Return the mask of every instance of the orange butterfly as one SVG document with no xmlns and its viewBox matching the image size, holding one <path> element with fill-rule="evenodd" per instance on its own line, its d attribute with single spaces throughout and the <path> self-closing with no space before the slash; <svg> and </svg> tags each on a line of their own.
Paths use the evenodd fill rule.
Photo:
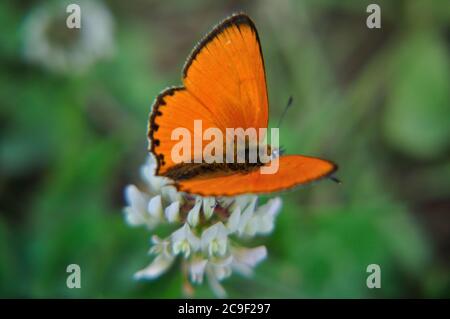
<svg viewBox="0 0 450 319">
<path fill-rule="evenodd" d="M 279 170 L 274 174 L 261 174 L 259 169 L 246 165 L 230 168 L 232 164 L 176 163 L 171 158 L 171 150 L 177 142 L 171 139 L 172 131 L 178 127 L 183 127 L 194 133 L 194 120 L 202 119 L 204 129 L 210 128 L 218 128 L 224 132 L 226 128 L 240 127 L 244 129 L 249 128 L 268 128 L 268 99 L 263 58 L 259 38 L 254 23 L 246 14 L 237 14 L 228 18 L 215 27 L 194 49 L 184 66 L 182 79 L 184 86 L 168 88 L 159 94 L 154 102 L 150 116 L 148 132 L 150 150 L 155 156 L 157 163 L 156 175 L 170 177 L 179 191 L 206 196 L 231 196 L 248 193 L 268 193 L 287 189 L 325 177 L 330 177 L 337 169 L 337 165 L 329 161 L 317 158 L 298 155 L 284 155 L 279 157 Z"/>
</svg>

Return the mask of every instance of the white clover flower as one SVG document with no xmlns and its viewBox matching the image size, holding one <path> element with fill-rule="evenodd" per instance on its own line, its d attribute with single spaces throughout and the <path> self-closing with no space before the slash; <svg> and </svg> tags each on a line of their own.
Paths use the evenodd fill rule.
<svg viewBox="0 0 450 319">
<path fill-rule="evenodd" d="M 134 275 L 135 279 L 151 279 L 155 278 L 159 276 L 169 269 L 176 257 L 169 253 L 169 248 L 170 242 L 166 240 L 160 240 L 157 236 L 153 236 L 152 241 L 154 245 L 150 250 L 150 254 L 157 254 L 156 258 L 145 268 L 139 271 Z"/>
<path fill-rule="evenodd" d="M 128 185 L 125 190 L 125 195 L 126 201 L 129 205 L 124 209 L 126 216 L 127 222 L 131 225 L 141 225 L 146 223 L 147 213 L 147 208 L 149 196 L 139 191 L 135 185 Z"/>
<path fill-rule="evenodd" d="M 114 52 L 113 19 L 110 10 L 99 1 L 80 0 L 75 3 L 81 7 L 81 28 L 69 29 L 66 24 L 67 16 L 66 7 L 72 2 L 67 0 L 43 4 L 33 9 L 28 16 L 23 25 L 23 56 L 28 61 L 42 66 L 52 72 L 69 74 L 85 72 L 93 63 L 100 59 L 112 56 Z"/>
<path fill-rule="evenodd" d="M 194 257 L 189 263 L 189 269 L 190 277 L 192 282 L 197 284 L 201 284 L 203 281 L 205 271 L 208 260 L 200 257 Z"/>
<path fill-rule="evenodd" d="M 230 276 L 232 272 L 232 268 L 231 268 L 233 260 L 233 256 L 229 255 L 228 257 L 221 259 L 212 260 L 208 262 L 207 267 L 210 273 L 210 277 L 213 276 L 219 281 L 221 281 L 226 278 Z"/>
<path fill-rule="evenodd" d="M 216 202 L 215 198 L 211 197 L 205 197 L 203 200 L 203 209 L 204 215 L 206 219 L 209 219 L 212 215 L 216 206 Z"/>
<path fill-rule="evenodd" d="M 141 167 L 141 176 L 144 182 L 143 191 L 141 191 L 134 185 L 128 185 L 125 189 L 125 200 L 127 205 L 124 209 L 126 221 L 132 226 L 145 225 L 150 229 L 153 229 L 160 224 L 166 222 L 171 223 L 178 222 L 180 218 L 180 206 L 184 203 L 183 196 L 175 190 L 177 189 L 169 184 L 169 179 L 155 176 L 156 163 L 154 159 L 150 156 L 145 165 Z"/>
<path fill-rule="evenodd" d="M 255 229 L 255 233 L 260 234 L 268 234 L 272 232 L 274 228 L 274 222 L 276 217 L 281 209 L 282 203 L 280 198 L 275 198 L 270 200 L 265 204 L 261 206 L 256 210 L 254 215 L 250 224 L 254 223 L 256 225 Z"/>
<path fill-rule="evenodd" d="M 200 217 L 200 210 L 202 206 L 202 199 L 199 197 L 197 197 L 195 203 L 194 207 L 190 210 L 187 216 L 187 220 L 188 224 L 194 227 L 198 225 Z"/>
<path fill-rule="evenodd" d="M 267 257 L 267 250 L 265 246 L 261 246 L 254 248 L 243 248 L 241 247 L 232 249 L 233 262 L 232 263 L 232 268 L 237 271 L 244 275 L 249 276 L 253 274 L 253 269 L 256 265 Z"/>
<path fill-rule="evenodd" d="M 241 209 L 238 205 L 232 212 L 228 220 L 227 225 L 228 230 L 230 234 L 235 232 L 239 229 L 241 217 Z"/>
<path fill-rule="evenodd" d="M 281 208 L 281 198 L 275 198 L 270 200 L 265 204 L 259 207 L 255 211 L 254 206 L 249 205 L 247 210 L 243 214 L 239 224 L 238 231 L 241 236 L 251 237 L 257 234 L 266 234 L 271 233 L 274 227 L 274 222 L 277 215 Z"/>
<path fill-rule="evenodd" d="M 150 265 L 143 269 L 135 273 L 134 278 L 137 279 L 152 279 L 158 277 L 168 270 L 172 264 L 175 258 L 174 256 L 170 256 L 158 255 Z"/>
<path fill-rule="evenodd" d="M 158 255 L 171 256 L 170 249 L 169 251 L 170 245 L 170 241 L 161 239 L 157 236 L 156 235 L 152 236 L 152 241 L 153 245 L 150 249 L 148 253 Z"/>
<path fill-rule="evenodd" d="M 203 232 L 201 238 L 201 246 L 207 256 L 211 257 L 222 256 L 226 254 L 228 246 L 228 236 L 229 230 L 221 223 L 223 222 L 218 222 L 204 231 Z"/>
<path fill-rule="evenodd" d="M 135 274 L 135 279 L 153 279 L 158 277 L 173 265 L 175 259 L 180 255 L 182 262 L 183 272 L 186 276 L 185 280 L 195 284 L 202 284 L 206 276 L 213 292 L 219 297 L 226 297 L 226 292 L 220 283 L 234 272 L 247 276 L 251 275 L 255 266 L 267 257 L 267 249 L 263 246 L 252 248 L 242 246 L 239 241 L 242 237 L 248 238 L 261 234 L 268 234 L 273 230 L 276 217 L 281 208 L 281 198 L 275 198 L 262 205 L 258 206 L 258 197 L 254 195 L 247 195 L 232 197 L 206 197 L 194 196 L 177 191 L 167 178 L 155 176 L 156 163 L 152 155 L 141 169 L 141 176 L 144 183 L 140 189 L 133 185 L 125 187 L 125 197 L 127 205 L 124 210 L 126 221 L 131 225 L 145 225 L 151 230 L 161 224 L 173 225 L 175 230 L 163 239 L 153 236 L 150 253 L 155 256 L 152 262 L 146 267 Z"/>
<path fill-rule="evenodd" d="M 125 207 L 124 211 L 126 215 L 126 219 L 129 224 L 134 226 L 141 225 L 147 225 L 148 229 L 152 229 L 159 224 L 163 217 L 162 214 L 162 209 L 161 196 L 159 195 L 152 197 L 152 198 L 147 194 L 140 192 L 135 185 L 128 185 L 125 190 L 125 194 L 126 200 L 129 206 Z"/>
<path fill-rule="evenodd" d="M 180 202 L 178 201 L 176 201 L 172 203 L 167 207 L 165 209 L 165 215 L 167 219 L 168 222 L 171 223 L 179 221 L 180 215 L 179 217 L 180 206 Z"/>
<path fill-rule="evenodd" d="M 171 235 L 172 249 L 174 255 L 178 255 L 179 253 L 183 254 L 184 258 L 188 258 L 191 254 L 199 250 L 200 246 L 200 239 L 196 237 L 196 236 L 191 230 L 188 223 L 185 223 L 181 228 L 176 231 Z"/>
<path fill-rule="evenodd" d="M 256 195 L 253 197 L 245 201 L 245 208 L 240 218 L 238 227 L 237 231 L 240 236 L 251 236 L 255 235 L 254 227 L 256 227 L 256 225 L 254 225 L 250 222 L 253 216 L 255 210 L 257 199 Z"/>
</svg>

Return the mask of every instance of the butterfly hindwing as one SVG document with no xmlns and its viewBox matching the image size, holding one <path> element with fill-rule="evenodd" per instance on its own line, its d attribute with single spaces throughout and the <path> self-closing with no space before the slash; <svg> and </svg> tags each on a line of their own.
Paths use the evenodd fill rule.
<svg viewBox="0 0 450 319">
<path fill-rule="evenodd" d="M 225 174 L 222 176 L 214 176 L 212 179 L 205 176 L 183 181 L 177 183 L 178 190 L 184 192 L 198 194 L 204 196 L 233 196 L 248 193 L 260 194 L 280 191 L 292 188 L 296 186 L 303 185 L 321 178 L 329 176 L 337 170 L 337 166 L 332 162 L 318 158 L 298 155 L 287 155 L 279 157 L 279 170 L 274 174 L 261 174 L 259 168 L 248 173 Z"/>
</svg>

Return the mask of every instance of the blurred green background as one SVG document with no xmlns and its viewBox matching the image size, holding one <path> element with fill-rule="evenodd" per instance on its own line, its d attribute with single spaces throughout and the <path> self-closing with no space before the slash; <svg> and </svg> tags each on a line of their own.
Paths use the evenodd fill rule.
<svg viewBox="0 0 450 319">
<path fill-rule="evenodd" d="M 132 279 L 133 273 L 148 264 L 149 232 L 142 228 L 130 228 L 125 222 L 122 214 L 124 185 L 139 182 L 139 167 L 146 159 L 146 134 L 148 115 L 153 98 L 166 86 L 179 84 L 182 65 L 193 46 L 212 26 L 235 11 L 244 11 L 252 17 L 258 28 L 265 57 L 270 103 L 271 123 L 275 124 L 289 96 L 294 96 L 294 104 L 281 129 L 281 143 L 289 153 L 300 153 L 332 159 L 341 166 L 337 175 L 344 183 L 340 185 L 326 181 L 283 194 L 284 205 L 273 234 L 257 241 L 268 246 L 269 258 L 256 268 L 255 277 L 248 279 L 234 275 L 223 283 L 231 297 L 267 297 L 282 298 L 325 297 L 350 298 L 369 297 L 450 297 L 450 59 L 450 5 L 448 1 L 376 1 L 381 7 L 382 29 L 366 28 L 366 6 L 373 1 L 296 1 L 292 0 L 234 1 L 70 1 L 82 7 L 82 32 L 65 28 L 66 8 L 55 1 L 0 1 L 0 246 L 0 297 L 140 297 L 149 298 L 182 297 L 180 270 L 176 266 L 157 281 L 137 282 Z M 367 289 L 366 284 L 366 266 L 373 263 L 380 264 L 382 272 L 382 289 Z M 82 271 L 82 289 L 68 289 L 66 267 L 72 263 L 80 264 Z M 207 286 L 198 288 L 195 297 L 213 297 Z"/>
</svg>

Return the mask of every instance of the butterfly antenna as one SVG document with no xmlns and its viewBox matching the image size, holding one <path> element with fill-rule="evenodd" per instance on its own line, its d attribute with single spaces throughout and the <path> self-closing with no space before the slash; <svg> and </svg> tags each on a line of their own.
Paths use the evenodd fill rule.
<svg viewBox="0 0 450 319">
<path fill-rule="evenodd" d="M 342 184 L 341 180 L 340 180 L 335 176 L 333 175 L 329 177 L 329 179 L 339 184 Z"/>
<path fill-rule="evenodd" d="M 279 128 L 285 115 L 292 104 L 293 100 L 293 98 L 294 97 L 290 96 L 286 105 L 284 109 L 282 114 L 281 115 L 279 120 L 278 123 L 277 127 Z"/>
</svg>

